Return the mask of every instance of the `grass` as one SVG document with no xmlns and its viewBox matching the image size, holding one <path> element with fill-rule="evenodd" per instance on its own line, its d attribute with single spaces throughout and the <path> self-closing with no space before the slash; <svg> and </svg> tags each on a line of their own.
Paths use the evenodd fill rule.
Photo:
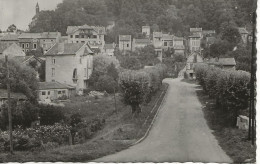
<svg viewBox="0 0 260 164">
<path fill-rule="evenodd" d="M 117 103 L 117 112 L 115 111 L 114 104 L 114 97 L 111 95 L 98 99 L 91 98 L 87 96 L 85 97 L 76 97 L 70 100 L 72 101 L 65 104 L 66 108 L 64 110 L 65 114 L 68 115 L 79 112 L 86 120 L 101 116 L 106 119 L 106 123 L 103 129 L 99 131 L 89 140 L 82 144 L 67 146 L 62 146 L 57 148 L 39 151 L 37 152 L 21 152 L 15 151 L 15 155 L 10 155 L 6 153 L 0 154 L 0 162 L 28 162 L 32 161 L 37 162 L 58 162 L 56 161 L 65 162 L 83 162 L 88 161 L 123 150 L 127 148 L 138 140 L 143 137 L 147 130 L 158 109 L 159 105 L 168 86 L 168 84 L 163 84 L 162 88 L 154 95 L 149 103 L 142 106 L 142 113 L 135 117 L 132 117 L 130 106 L 126 106 L 120 101 L 121 98 L 119 94 L 116 95 Z M 158 99 L 158 103 L 156 103 Z"/>
<path fill-rule="evenodd" d="M 252 146 L 250 141 L 248 140 L 247 139 L 248 132 L 246 130 L 242 130 L 234 127 L 227 127 L 223 118 L 224 118 L 224 114 L 220 110 L 216 109 L 215 101 L 214 99 L 210 99 L 208 95 L 201 89 L 200 90 L 196 90 L 197 94 L 198 97 L 203 106 L 203 110 L 205 119 L 206 119 L 209 126 L 214 131 L 213 133 L 218 141 L 223 150 L 232 158 L 235 163 L 239 163 L 244 162 L 248 160 L 247 162 L 255 162 L 256 160 L 256 146 Z"/>
</svg>

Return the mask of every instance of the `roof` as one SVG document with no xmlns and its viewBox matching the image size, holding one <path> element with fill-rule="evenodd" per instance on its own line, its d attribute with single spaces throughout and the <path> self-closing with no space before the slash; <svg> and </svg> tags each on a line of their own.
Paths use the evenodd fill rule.
<svg viewBox="0 0 260 164">
<path fill-rule="evenodd" d="M 185 49 L 184 45 L 174 45 L 174 49 L 179 50 L 184 50 Z"/>
<path fill-rule="evenodd" d="M 114 49 L 115 47 L 115 45 L 113 44 L 105 44 L 104 47 L 104 49 Z"/>
<path fill-rule="evenodd" d="M 19 35 L 17 34 L 5 34 L 7 35 L 3 35 L 3 38 L 2 36 L 0 40 L 5 41 L 18 41 L 18 39 Z"/>
<path fill-rule="evenodd" d="M 202 28 L 190 28 L 190 32 L 202 32 Z"/>
<path fill-rule="evenodd" d="M 56 38 L 61 35 L 60 32 L 44 32 L 41 34 L 41 38 L 47 39 L 50 38 Z"/>
<path fill-rule="evenodd" d="M 86 24 L 85 25 L 79 26 L 68 26 L 67 29 L 66 33 L 69 34 L 71 34 L 79 30 L 86 29 L 92 29 L 98 33 L 99 34 L 104 34 L 106 33 L 105 28 L 106 27 L 100 26 L 90 26 Z"/>
<path fill-rule="evenodd" d="M 76 52 L 85 44 L 83 43 L 56 43 L 55 45 L 48 50 L 45 54 L 46 55 L 72 55 L 76 54 Z"/>
<path fill-rule="evenodd" d="M 162 34 L 162 39 L 165 40 L 173 40 L 174 36 L 169 34 Z"/>
<path fill-rule="evenodd" d="M 153 37 L 162 37 L 162 32 L 153 32 Z"/>
<path fill-rule="evenodd" d="M 238 27 L 239 33 L 244 34 L 248 34 L 248 32 L 245 28 L 241 27 L 239 29 Z"/>
<path fill-rule="evenodd" d="M 8 44 L 1 42 L 0 43 L 0 54 L 2 54 L 4 50 L 8 48 L 10 46 Z"/>
<path fill-rule="evenodd" d="M 119 35 L 119 40 L 122 41 L 131 41 L 131 35 Z"/>
<path fill-rule="evenodd" d="M 39 58 L 32 55 L 33 56 L 15 56 L 13 59 L 20 63 L 24 63 L 28 61 L 33 58 L 39 62 L 42 63 L 43 61 L 43 60 Z"/>
<path fill-rule="evenodd" d="M 139 44 L 137 43 L 142 44 L 150 44 L 152 42 L 148 39 L 135 39 L 135 43 L 136 43 Z"/>
<path fill-rule="evenodd" d="M 202 37 L 198 34 L 194 34 L 190 36 L 188 37 L 190 38 L 198 38 Z"/>
<path fill-rule="evenodd" d="M 11 92 L 10 95 L 11 98 L 16 99 L 27 99 L 27 98 L 23 93 L 19 93 Z M 7 90 L 5 89 L 0 89 L 0 98 L 8 98 Z"/>
<path fill-rule="evenodd" d="M 203 35 L 211 34 L 215 34 L 215 30 L 204 30 L 202 31 Z"/>
<path fill-rule="evenodd" d="M 35 38 L 36 39 L 41 38 L 41 33 L 23 33 L 17 38 L 22 39 L 28 39 Z"/>
<path fill-rule="evenodd" d="M 27 55 L 23 52 L 22 48 L 15 43 L 11 44 L 13 45 L 8 46 L 4 49 L 2 49 L 0 53 L 4 53 L 4 55 L 7 55 L 11 58 L 15 56 L 25 56 Z"/>
<path fill-rule="evenodd" d="M 226 65 L 231 66 L 229 65 L 234 65 L 235 67 L 236 63 L 234 58 L 219 58 L 218 63 L 221 65 L 225 66 Z"/>
<path fill-rule="evenodd" d="M 183 41 L 185 39 L 182 37 L 174 37 L 174 40 L 177 41 Z"/>
<path fill-rule="evenodd" d="M 43 90 L 54 89 L 71 89 L 76 88 L 67 84 L 63 84 L 55 81 L 56 82 L 38 82 L 39 86 L 39 90 Z"/>
</svg>

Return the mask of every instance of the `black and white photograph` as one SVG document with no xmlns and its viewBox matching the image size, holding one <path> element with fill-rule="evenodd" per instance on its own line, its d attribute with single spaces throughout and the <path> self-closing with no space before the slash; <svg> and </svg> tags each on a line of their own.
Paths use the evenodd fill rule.
<svg viewBox="0 0 260 164">
<path fill-rule="evenodd" d="M 182 163 L 186 162 L 201 163 L 257 163 L 256 153 L 257 145 L 257 106 L 257 76 L 257 55 L 258 17 L 257 0 L 0 0 L 0 163 L 50 162 L 93 163 Z"/>
</svg>

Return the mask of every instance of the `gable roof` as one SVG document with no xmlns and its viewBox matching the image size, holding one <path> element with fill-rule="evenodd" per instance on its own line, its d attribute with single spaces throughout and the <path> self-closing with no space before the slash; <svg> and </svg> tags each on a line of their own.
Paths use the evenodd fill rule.
<svg viewBox="0 0 260 164">
<path fill-rule="evenodd" d="M 176 37 L 175 35 L 174 40 L 175 41 L 183 41 L 185 39 L 182 37 Z"/>
<path fill-rule="evenodd" d="M 31 59 L 33 59 L 33 58 L 37 61 L 41 63 L 43 62 L 43 60 L 37 57 L 32 55 L 33 56 L 15 56 L 13 59 L 20 63 L 25 63 Z"/>
<path fill-rule="evenodd" d="M 151 43 L 150 39 L 134 39 L 135 41 L 135 43 L 140 44 L 150 44 Z"/>
<path fill-rule="evenodd" d="M 239 33 L 242 34 L 248 34 L 248 32 L 245 28 L 241 27 L 239 28 L 238 29 Z"/>
<path fill-rule="evenodd" d="M 162 37 L 162 32 L 153 32 L 153 37 Z"/>
<path fill-rule="evenodd" d="M 67 29 L 66 33 L 69 35 L 69 34 L 73 34 L 75 32 L 79 30 L 86 29 L 91 29 L 95 31 L 99 34 L 104 34 L 106 33 L 105 28 L 106 27 L 100 26 L 90 26 L 86 24 L 85 25 L 79 26 L 68 26 Z"/>
<path fill-rule="evenodd" d="M 39 90 L 43 90 L 54 89 L 71 89 L 76 88 L 67 84 L 60 83 L 55 81 L 56 82 L 38 82 L 39 86 Z"/>
<path fill-rule="evenodd" d="M 11 44 L 13 45 L 7 46 L 8 47 L 4 49 L 1 53 L 5 53 L 5 55 L 7 55 L 11 57 L 18 56 L 25 56 L 27 55 L 23 52 L 22 48 L 15 43 Z"/>
<path fill-rule="evenodd" d="M 14 99 L 27 99 L 27 98 L 23 93 L 19 93 L 11 92 L 10 95 L 11 98 Z M 0 98 L 6 98 L 4 99 L 8 98 L 8 94 L 6 89 L 0 89 Z"/>
<path fill-rule="evenodd" d="M 190 28 L 190 32 L 202 32 L 202 28 Z"/>
<path fill-rule="evenodd" d="M 17 38 L 20 39 L 29 39 L 33 38 L 36 39 L 41 38 L 41 33 L 23 33 Z"/>
<path fill-rule="evenodd" d="M 41 34 L 41 38 L 44 39 L 53 38 L 54 39 L 58 37 L 59 36 L 61 36 L 60 32 L 44 32 Z"/>
<path fill-rule="evenodd" d="M 162 34 L 162 40 L 173 40 L 174 36 L 169 34 Z"/>
<path fill-rule="evenodd" d="M 5 34 L 7 35 L 3 35 L 3 38 L 2 36 L 0 40 L 3 41 L 18 41 L 18 39 L 19 35 L 17 34 Z"/>
<path fill-rule="evenodd" d="M 104 49 L 114 49 L 115 47 L 115 45 L 113 44 L 105 44 L 104 47 Z"/>
</svg>

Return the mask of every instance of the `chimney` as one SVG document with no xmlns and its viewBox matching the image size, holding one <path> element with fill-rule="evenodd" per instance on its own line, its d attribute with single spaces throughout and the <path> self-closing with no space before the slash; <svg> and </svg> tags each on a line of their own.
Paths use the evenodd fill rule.
<svg viewBox="0 0 260 164">
<path fill-rule="evenodd" d="M 58 43 L 58 53 L 63 53 L 64 51 L 64 43 Z"/>
</svg>

